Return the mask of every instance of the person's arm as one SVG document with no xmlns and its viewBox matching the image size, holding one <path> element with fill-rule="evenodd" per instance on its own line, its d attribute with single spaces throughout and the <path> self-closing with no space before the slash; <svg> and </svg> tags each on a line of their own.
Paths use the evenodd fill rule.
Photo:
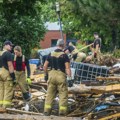
<svg viewBox="0 0 120 120">
<path fill-rule="evenodd" d="M 71 63 L 67 62 L 65 63 L 66 73 L 69 77 L 71 77 L 71 73 L 70 64 Z"/>
<path fill-rule="evenodd" d="M 45 81 L 48 81 L 48 73 L 47 69 L 49 64 L 50 63 L 46 60 L 43 67 L 44 73 L 44 77 Z"/>
<path fill-rule="evenodd" d="M 27 77 L 29 78 L 31 74 L 30 67 L 28 59 L 25 58 L 26 67 L 27 71 Z"/>
<path fill-rule="evenodd" d="M 13 73 L 14 71 L 14 69 L 12 61 L 8 61 L 7 63 L 8 65 L 8 69 L 10 73 Z"/>
<path fill-rule="evenodd" d="M 48 72 L 47 70 L 49 62 L 47 61 L 45 61 L 43 68 L 45 74 L 49 73 Z"/>
<path fill-rule="evenodd" d="M 13 82 L 15 79 L 14 69 L 12 59 L 12 54 L 9 52 L 7 52 L 6 57 L 7 62 L 8 66 L 8 68 L 11 78 L 12 76 Z"/>
<path fill-rule="evenodd" d="M 70 60 L 66 54 L 64 54 L 65 62 L 65 68 L 66 74 L 70 77 L 71 77 L 71 73 L 70 64 Z"/>
</svg>

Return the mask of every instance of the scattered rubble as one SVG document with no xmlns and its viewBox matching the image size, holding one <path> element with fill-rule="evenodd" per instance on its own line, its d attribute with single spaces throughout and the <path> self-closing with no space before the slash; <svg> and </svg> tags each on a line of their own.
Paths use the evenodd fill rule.
<svg viewBox="0 0 120 120">
<path fill-rule="evenodd" d="M 115 69 L 115 73 L 113 69 L 108 70 L 113 72 L 109 72 L 108 76 L 95 76 L 96 81 L 96 84 L 84 84 L 90 82 L 88 81 L 81 81 L 83 82 L 77 84 L 76 80 L 72 83 L 74 83 L 72 87 L 68 87 L 69 92 L 68 97 L 68 113 L 67 117 L 60 117 L 58 118 L 59 96 L 55 98 L 52 110 L 52 114 L 49 118 L 44 116 L 43 112 L 44 108 L 44 103 L 47 91 L 47 84 L 44 80 L 44 75 L 42 71 L 35 71 L 36 69 L 34 65 L 31 66 L 34 68 L 33 75 L 31 76 L 32 82 L 31 86 L 30 84 L 30 88 L 31 96 L 32 96 L 31 100 L 27 102 L 23 100 L 21 91 L 20 91 L 19 87 L 16 87 L 13 101 L 12 108 L 3 109 L 0 109 L 0 117 L 2 120 L 2 114 L 6 115 L 7 117 L 10 116 L 10 120 L 21 120 L 19 119 L 26 120 L 38 120 L 57 119 L 66 120 L 68 116 L 70 120 L 98 120 L 110 120 L 114 119 L 115 120 L 119 120 L 120 116 L 120 75 L 118 72 L 116 76 L 116 71 Z M 75 79 L 80 76 L 78 76 L 74 72 L 75 76 L 74 79 Z M 16 115 L 19 116 L 23 115 L 20 119 L 20 117 L 16 117 Z M 27 117 L 22 117 L 27 113 Z M 95 75 L 92 73 L 91 73 L 91 74 Z M 95 65 L 94 68 L 96 67 Z"/>
</svg>

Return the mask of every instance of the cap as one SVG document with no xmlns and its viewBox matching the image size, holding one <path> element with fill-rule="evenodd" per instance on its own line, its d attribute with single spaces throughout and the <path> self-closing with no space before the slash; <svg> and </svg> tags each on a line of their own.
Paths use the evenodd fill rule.
<svg viewBox="0 0 120 120">
<path fill-rule="evenodd" d="M 98 33 L 96 32 L 94 32 L 94 35 L 98 35 Z"/>
<path fill-rule="evenodd" d="M 12 41 L 6 40 L 3 45 L 6 46 L 4 45 L 8 45 L 13 46 L 13 43 L 11 42 Z"/>
<path fill-rule="evenodd" d="M 62 45 L 64 45 L 64 40 L 60 39 L 58 39 L 57 44 L 57 46 Z"/>
</svg>

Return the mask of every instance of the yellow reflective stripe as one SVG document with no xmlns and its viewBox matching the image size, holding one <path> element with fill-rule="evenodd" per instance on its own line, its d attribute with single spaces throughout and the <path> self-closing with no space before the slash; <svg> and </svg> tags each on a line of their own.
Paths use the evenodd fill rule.
<svg viewBox="0 0 120 120">
<path fill-rule="evenodd" d="M 67 107 L 63 106 L 60 106 L 60 110 L 67 110 Z"/>
<path fill-rule="evenodd" d="M 0 104 L 3 104 L 8 105 L 6 104 L 11 104 L 11 101 L 7 101 L 3 100 L 5 101 L 0 101 Z"/>
<path fill-rule="evenodd" d="M 51 105 L 46 104 L 48 105 L 46 105 L 45 103 L 45 108 L 49 108 L 47 109 L 51 108 Z"/>
<path fill-rule="evenodd" d="M 3 101 L 0 101 L 0 104 L 3 104 Z"/>
</svg>

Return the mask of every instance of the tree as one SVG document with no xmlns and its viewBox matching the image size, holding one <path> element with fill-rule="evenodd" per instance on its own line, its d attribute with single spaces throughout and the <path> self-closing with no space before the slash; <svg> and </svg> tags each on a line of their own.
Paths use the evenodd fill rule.
<svg viewBox="0 0 120 120">
<path fill-rule="evenodd" d="M 111 45 L 115 46 L 120 47 L 118 43 L 120 43 L 120 26 L 119 28 L 120 20 L 120 13 L 119 9 L 120 1 L 118 0 L 115 1 L 113 0 L 74 0 L 57 0 L 60 2 L 61 8 L 61 15 L 64 32 L 69 33 L 74 33 L 74 37 L 78 39 L 85 40 L 93 40 L 93 34 L 96 30 L 99 33 L 103 40 L 104 49 L 112 48 L 110 46 L 113 41 L 114 41 L 114 44 Z M 50 12 L 46 12 L 47 15 L 46 15 L 49 20 L 57 21 L 57 17 L 55 17 L 55 10 L 51 10 L 49 9 Z M 55 2 L 53 1 L 51 3 L 54 7 Z M 49 2 L 47 7 L 49 8 L 50 4 Z"/>
<path fill-rule="evenodd" d="M 0 37 L 1 41 L 5 41 L 7 39 L 11 40 L 15 45 L 19 45 L 22 46 L 24 54 L 25 54 L 28 56 L 30 56 L 31 49 L 37 46 L 39 46 L 39 41 L 43 38 L 45 31 L 46 30 L 44 26 L 44 22 L 42 21 L 41 12 L 41 3 L 44 3 L 44 0 L 23 0 L 3 0 L 3 3 L 1 3 L 0 22 Z"/>
</svg>

